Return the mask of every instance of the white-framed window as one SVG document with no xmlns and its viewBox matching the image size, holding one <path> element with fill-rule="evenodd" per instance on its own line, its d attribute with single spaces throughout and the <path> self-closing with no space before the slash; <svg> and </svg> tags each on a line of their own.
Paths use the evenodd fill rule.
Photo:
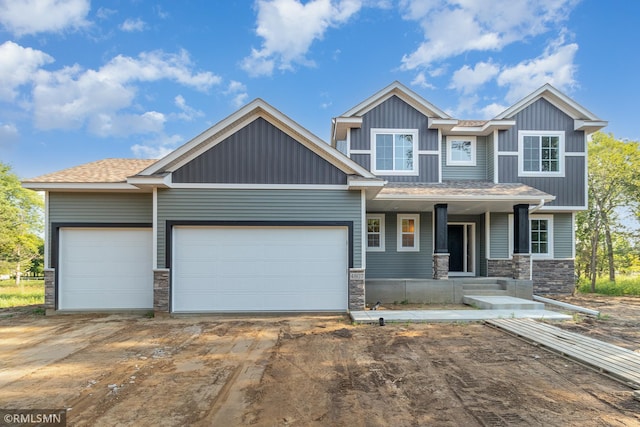
<svg viewBox="0 0 640 427">
<path fill-rule="evenodd" d="M 447 164 L 449 166 L 476 166 L 476 136 L 446 136 Z"/>
<path fill-rule="evenodd" d="M 533 258 L 553 258 L 553 215 L 532 215 L 530 218 L 530 251 Z"/>
<path fill-rule="evenodd" d="M 371 129 L 372 159 L 372 172 L 376 174 L 385 175 L 418 175 L 418 129 Z"/>
<path fill-rule="evenodd" d="M 518 156 L 519 176 L 564 176 L 564 154 L 565 134 L 561 131 L 518 131 L 518 145 L 519 151 Z"/>
<path fill-rule="evenodd" d="M 419 251 L 419 214 L 401 214 L 397 216 L 397 251 Z"/>
<path fill-rule="evenodd" d="M 369 214 L 366 216 L 367 222 L 367 251 L 385 251 L 385 219 L 384 214 Z"/>
</svg>

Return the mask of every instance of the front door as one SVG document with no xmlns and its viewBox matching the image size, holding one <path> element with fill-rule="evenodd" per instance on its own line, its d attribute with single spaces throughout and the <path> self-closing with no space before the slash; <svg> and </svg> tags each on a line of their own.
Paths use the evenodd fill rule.
<svg viewBox="0 0 640 427">
<path fill-rule="evenodd" d="M 450 257 L 449 260 L 449 274 L 454 276 L 475 275 L 475 243 L 474 234 L 475 224 L 471 223 L 448 223 L 448 248 Z"/>
</svg>

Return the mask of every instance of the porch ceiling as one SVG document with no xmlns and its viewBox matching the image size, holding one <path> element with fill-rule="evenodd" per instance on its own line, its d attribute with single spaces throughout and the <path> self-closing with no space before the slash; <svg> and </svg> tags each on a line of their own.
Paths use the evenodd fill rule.
<svg viewBox="0 0 640 427">
<path fill-rule="evenodd" d="M 485 212 L 513 212 L 513 205 L 520 204 L 538 205 L 552 201 L 556 197 L 537 189 L 520 183 L 496 183 L 485 181 L 446 181 L 442 183 L 417 184 L 413 183 L 388 183 L 377 195 L 374 199 L 367 202 L 367 211 L 410 211 L 414 212 L 425 211 L 432 211 L 435 204 L 448 204 L 448 214 L 481 214 Z"/>
</svg>

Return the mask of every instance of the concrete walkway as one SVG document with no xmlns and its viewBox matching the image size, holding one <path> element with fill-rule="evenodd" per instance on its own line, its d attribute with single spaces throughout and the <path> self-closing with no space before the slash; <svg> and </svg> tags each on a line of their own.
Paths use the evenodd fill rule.
<svg viewBox="0 0 640 427">
<path fill-rule="evenodd" d="M 545 310 L 543 303 L 507 296 L 464 296 L 464 303 L 481 309 L 457 310 L 380 310 L 354 311 L 350 313 L 352 320 L 357 323 L 379 323 L 379 318 L 384 318 L 385 322 L 463 322 L 480 321 L 494 319 L 520 319 L 524 318 L 554 320 L 570 320 L 572 316 L 552 311 Z"/>
</svg>

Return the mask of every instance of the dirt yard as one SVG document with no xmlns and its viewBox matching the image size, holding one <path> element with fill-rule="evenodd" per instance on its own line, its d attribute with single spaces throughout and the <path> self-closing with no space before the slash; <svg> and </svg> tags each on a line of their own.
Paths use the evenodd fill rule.
<svg viewBox="0 0 640 427">
<path fill-rule="evenodd" d="M 68 408 L 68 425 L 91 426 L 134 425 L 138 426 L 235 425 L 282 426 L 640 426 L 640 401 L 634 400 L 630 388 L 583 367 L 483 324 L 398 324 L 354 326 L 343 316 L 310 316 L 253 318 L 193 317 L 153 319 L 130 315 L 82 315 L 45 317 L 31 314 L 32 310 L 0 311 L 0 408 Z M 566 301 L 603 311 L 600 320 L 577 316 L 563 327 L 639 351 L 640 298 L 565 298 Z"/>
</svg>

